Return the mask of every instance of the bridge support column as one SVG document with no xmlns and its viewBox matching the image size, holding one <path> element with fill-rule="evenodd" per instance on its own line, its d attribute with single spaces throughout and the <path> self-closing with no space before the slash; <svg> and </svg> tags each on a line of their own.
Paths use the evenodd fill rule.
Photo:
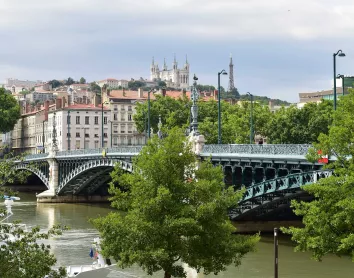
<svg viewBox="0 0 354 278">
<path fill-rule="evenodd" d="M 58 150 L 56 145 L 54 144 L 52 147 L 47 160 L 49 165 L 49 189 L 37 195 L 37 202 L 41 201 L 39 200 L 43 198 L 45 198 L 44 199 L 56 196 L 56 191 L 58 187 L 59 183 L 59 165 L 55 157 L 56 157 L 56 153 Z"/>
</svg>

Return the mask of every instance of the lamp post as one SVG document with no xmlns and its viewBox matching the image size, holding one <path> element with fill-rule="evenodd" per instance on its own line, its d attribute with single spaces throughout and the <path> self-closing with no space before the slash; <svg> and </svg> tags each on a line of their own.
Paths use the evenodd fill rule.
<svg viewBox="0 0 354 278">
<path fill-rule="evenodd" d="M 218 144 L 220 144 L 222 143 L 221 134 L 221 99 L 220 82 L 220 75 L 227 75 L 227 72 L 225 70 L 221 70 L 223 71 L 218 72 Z"/>
<path fill-rule="evenodd" d="M 101 143 L 101 147 L 104 148 L 104 114 L 103 116 L 104 112 L 103 114 L 104 106 L 106 104 L 110 104 L 107 102 L 102 102 L 101 113 L 102 123 L 101 136 L 102 138 Z"/>
<path fill-rule="evenodd" d="M 148 93 L 148 137 L 150 140 L 150 132 L 151 134 L 150 125 L 150 93 L 153 92 L 154 94 L 155 90 L 156 89 L 151 89 Z"/>
<path fill-rule="evenodd" d="M 333 54 L 333 63 L 334 79 L 334 97 L 333 95 L 334 99 L 334 110 L 336 110 L 337 102 L 336 83 L 336 77 L 337 79 L 336 72 L 336 56 L 338 55 L 340 57 L 345 57 L 345 53 L 342 52 L 342 50 L 338 50 L 337 52 Z"/>
<path fill-rule="evenodd" d="M 112 149 L 112 127 L 113 121 L 109 120 L 110 124 L 110 129 L 111 127 L 110 131 L 111 129 L 110 136 L 110 146 Z"/>
<path fill-rule="evenodd" d="M 68 110 L 67 119 L 67 123 L 68 129 L 67 138 L 68 144 L 67 148 L 69 151 L 71 146 L 70 145 L 71 141 L 70 143 L 71 138 L 70 127 L 71 118 L 70 117 L 70 110 Z"/>
<path fill-rule="evenodd" d="M 345 79 L 344 75 L 340 74 L 339 75 L 338 73 L 337 78 L 341 78 L 342 80 L 342 89 L 343 97 L 345 95 L 345 91 L 343 90 L 345 90 L 345 86 L 344 81 L 345 83 Z"/>
<path fill-rule="evenodd" d="M 48 120 L 43 120 L 43 124 L 42 137 L 42 149 L 43 147 L 42 152 L 43 153 L 45 153 L 45 122 L 48 122 Z"/>
<path fill-rule="evenodd" d="M 250 144 L 253 144 L 254 140 L 254 135 L 253 118 L 253 95 L 251 93 L 247 92 L 247 93 L 250 97 L 251 104 L 250 113 Z"/>
</svg>

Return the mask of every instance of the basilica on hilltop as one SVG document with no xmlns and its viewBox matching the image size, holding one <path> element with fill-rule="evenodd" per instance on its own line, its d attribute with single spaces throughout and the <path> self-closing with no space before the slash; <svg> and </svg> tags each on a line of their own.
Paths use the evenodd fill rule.
<svg viewBox="0 0 354 278">
<path fill-rule="evenodd" d="M 178 64 L 175 56 L 172 65 L 172 69 L 168 69 L 165 58 L 164 63 L 162 70 L 160 70 L 157 62 L 156 64 L 153 58 L 150 70 L 151 80 L 154 81 L 162 81 L 166 82 L 167 87 L 170 87 L 178 89 L 185 89 L 189 88 L 189 64 L 187 58 L 183 67 L 178 69 Z"/>
</svg>

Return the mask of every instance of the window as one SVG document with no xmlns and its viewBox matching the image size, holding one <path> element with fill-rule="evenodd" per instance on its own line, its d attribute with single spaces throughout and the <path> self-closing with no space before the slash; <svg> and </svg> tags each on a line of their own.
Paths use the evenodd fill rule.
<svg viewBox="0 0 354 278">
<path fill-rule="evenodd" d="M 121 125 L 121 133 L 125 133 L 125 125 Z"/>
<path fill-rule="evenodd" d="M 125 115 L 123 113 L 121 116 L 121 121 L 125 121 Z"/>
<path fill-rule="evenodd" d="M 117 105 L 114 105 L 114 111 L 118 111 Z"/>
<path fill-rule="evenodd" d="M 128 116 L 128 121 L 132 121 L 132 115 L 130 113 Z"/>
<path fill-rule="evenodd" d="M 104 141 L 104 147 L 107 147 L 107 141 Z"/>
<path fill-rule="evenodd" d="M 80 116 L 76 116 L 76 124 L 80 124 Z"/>
<path fill-rule="evenodd" d="M 89 141 L 85 141 L 84 144 L 84 149 L 88 149 L 89 147 Z"/>
<path fill-rule="evenodd" d="M 94 120 L 94 124 L 97 125 L 98 125 L 98 116 L 95 116 Z"/>
<path fill-rule="evenodd" d="M 80 149 L 80 141 L 76 141 L 75 149 L 76 147 L 76 149 Z"/>
<path fill-rule="evenodd" d="M 113 133 L 118 133 L 118 127 L 119 126 L 115 125 L 113 127 Z"/>
<path fill-rule="evenodd" d="M 107 133 L 104 133 L 104 137 L 107 138 L 108 137 Z"/>
<path fill-rule="evenodd" d="M 132 111 L 132 106 L 128 106 L 128 111 Z"/>
<path fill-rule="evenodd" d="M 80 136 L 80 132 L 76 132 L 76 137 L 79 138 Z"/>
<path fill-rule="evenodd" d="M 132 125 L 128 125 L 128 133 L 132 133 Z"/>
<path fill-rule="evenodd" d="M 99 141 L 94 141 L 94 148 L 97 148 L 95 149 L 99 148 Z"/>
<path fill-rule="evenodd" d="M 132 141 L 131 137 L 128 137 L 128 145 L 132 145 Z"/>
<path fill-rule="evenodd" d="M 99 138 L 99 135 L 98 134 L 94 134 L 95 139 L 96 138 Z"/>
<path fill-rule="evenodd" d="M 121 107 L 122 112 L 123 111 L 125 111 L 125 108 L 123 104 Z"/>
<path fill-rule="evenodd" d="M 104 124 L 107 124 L 107 117 L 104 117 Z"/>
<path fill-rule="evenodd" d="M 114 119 L 116 122 L 117 118 L 117 113 L 114 113 Z"/>
<path fill-rule="evenodd" d="M 68 138 L 72 136 L 71 135 L 70 133 L 67 133 L 67 136 Z"/>
<path fill-rule="evenodd" d="M 114 146 L 118 145 L 118 139 L 119 138 L 115 137 L 113 139 L 113 145 L 116 145 Z"/>
<path fill-rule="evenodd" d="M 90 137 L 89 134 L 85 133 L 85 138 L 89 138 Z"/>
<path fill-rule="evenodd" d="M 85 116 L 85 124 L 88 125 L 89 125 L 89 116 Z"/>
</svg>

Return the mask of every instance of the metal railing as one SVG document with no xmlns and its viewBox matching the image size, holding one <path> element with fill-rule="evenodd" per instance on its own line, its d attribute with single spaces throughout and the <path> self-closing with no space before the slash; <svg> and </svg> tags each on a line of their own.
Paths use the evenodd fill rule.
<svg viewBox="0 0 354 278">
<path fill-rule="evenodd" d="M 307 154 L 309 149 L 312 145 L 304 144 L 267 144 L 261 145 L 239 144 L 213 144 L 209 145 L 205 145 L 202 151 L 201 155 L 220 154 L 256 154 L 279 155 L 296 155 L 303 156 Z"/>
<path fill-rule="evenodd" d="M 25 160 L 29 160 L 36 159 L 45 158 L 50 154 L 46 153 L 41 153 L 39 154 L 32 154 L 25 156 Z"/>
</svg>

